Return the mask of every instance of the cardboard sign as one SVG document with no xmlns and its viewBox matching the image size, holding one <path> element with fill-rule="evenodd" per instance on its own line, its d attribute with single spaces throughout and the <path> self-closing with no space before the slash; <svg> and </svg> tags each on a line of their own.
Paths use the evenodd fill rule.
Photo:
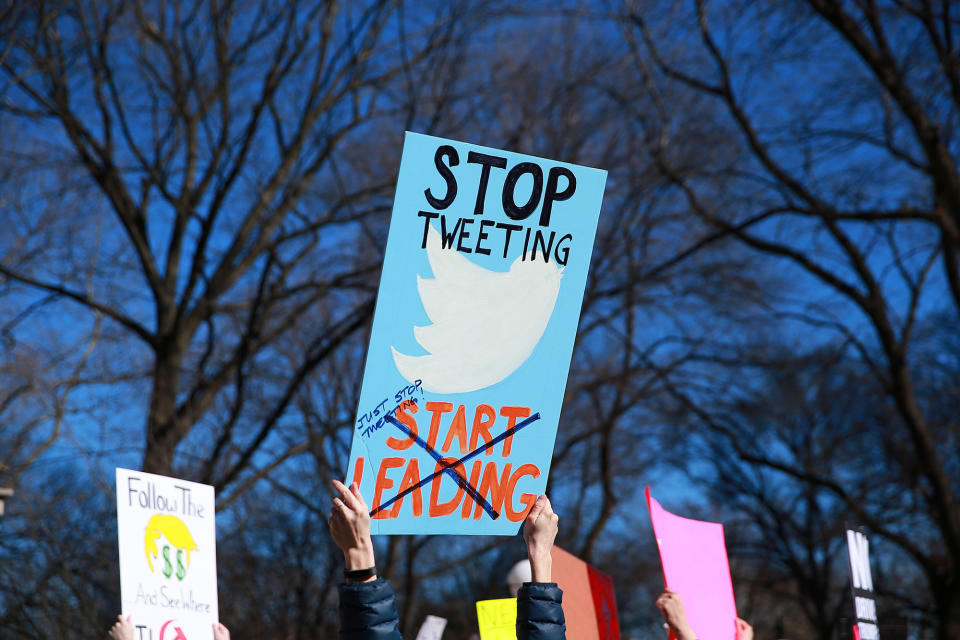
<svg viewBox="0 0 960 640">
<path fill-rule="evenodd" d="M 648 486 L 645 491 L 649 511 L 660 555 L 666 587 L 678 593 L 683 603 L 686 618 L 698 640 L 736 640 L 736 608 L 722 524 L 684 518 L 668 512 L 651 496 Z"/>
<path fill-rule="evenodd" d="M 517 598 L 512 598 L 480 601 L 476 602 L 480 636 L 481 640 L 516 640 Z"/>
<path fill-rule="evenodd" d="M 860 531 L 847 528 L 846 532 L 851 573 L 851 586 L 857 622 L 853 629 L 853 634 L 856 640 L 879 640 L 879 631 L 872 577 L 869 560 L 869 542 L 866 536 Z"/>
<path fill-rule="evenodd" d="M 212 624 L 218 621 L 216 566 L 214 490 L 211 486 L 119 468 L 116 472 L 119 557 L 122 615 L 132 615 L 136 637 L 155 640 L 213 640 Z"/>
<path fill-rule="evenodd" d="M 619 640 L 620 634 L 612 579 L 606 574 L 596 569 L 577 557 L 556 546 L 551 549 L 553 579 L 563 591 L 562 605 L 568 637 L 586 640 Z"/>
<path fill-rule="evenodd" d="M 591 255 L 605 180 L 604 171 L 407 132 L 405 140 L 346 478 L 357 481 L 372 513 L 374 534 L 515 534 L 530 507 L 545 488 Z"/>
<path fill-rule="evenodd" d="M 431 615 L 427 615 L 416 637 L 416 640 L 440 640 L 447 624 L 447 619 L 440 617 Z"/>
</svg>

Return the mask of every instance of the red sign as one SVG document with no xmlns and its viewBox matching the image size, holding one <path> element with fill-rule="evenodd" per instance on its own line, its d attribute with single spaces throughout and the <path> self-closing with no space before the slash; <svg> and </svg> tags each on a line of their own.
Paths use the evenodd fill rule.
<svg viewBox="0 0 960 640">
<path fill-rule="evenodd" d="M 573 555 L 554 545 L 551 553 L 553 562 L 552 569 L 553 579 L 563 591 L 562 605 L 567 629 L 567 637 L 585 640 L 620 640 L 620 634 L 612 578 Z"/>
</svg>

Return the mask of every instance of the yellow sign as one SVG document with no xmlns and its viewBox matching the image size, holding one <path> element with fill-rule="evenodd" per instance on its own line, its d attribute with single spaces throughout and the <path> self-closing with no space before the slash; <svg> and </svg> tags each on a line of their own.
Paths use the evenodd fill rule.
<svg viewBox="0 0 960 640">
<path fill-rule="evenodd" d="M 508 598 L 480 601 L 476 602 L 480 636 L 482 640 L 516 640 L 517 598 Z"/>
</svg>

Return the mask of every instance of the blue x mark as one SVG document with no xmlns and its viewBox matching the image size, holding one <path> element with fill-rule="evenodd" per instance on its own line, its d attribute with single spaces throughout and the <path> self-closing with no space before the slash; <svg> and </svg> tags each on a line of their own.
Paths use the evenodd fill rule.
<svg viewBox="0 0 960 640">
<path fill-rule="evenodd" d="M 444 462 L 441 456 L 425 442 L 391 414 L 385 415 L 385 420 L 398 428 L 410 437 L 432 457 L 441 466 L 440 470 L 424 478 L 417 484 L 412 486 L 397 494 L 394 498 L 375 508 L 370 513 L 371 517 L 390 506 L 410 493 L 428 483 L 441 474 L 445 473 L 449 476 L 476 501 L 492 519 L 496 520 L 500 515 L 466 479 L 455 471 L 454 467 L 462 464 L 482 453 L 540 418 L 541 413 L 537 412 L 461 458 L 453 462 Z"/>
</svg>

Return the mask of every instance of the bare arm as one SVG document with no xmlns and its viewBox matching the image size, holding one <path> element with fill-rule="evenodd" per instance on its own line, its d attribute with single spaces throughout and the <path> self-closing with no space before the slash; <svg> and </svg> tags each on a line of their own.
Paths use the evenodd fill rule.
<svg viewBox="0 0 960 640">
<path fill-rule="evenodd" d="M 552 561 L 551 552 L 558 530 L 558 524 L 559 516 L 554 512 L 548 498 L 545 494 L 539 496 L 535 504 L 525 520 L 523 527 L 523 535 L 527 548 L 533 582 L 552 582 Z"/>
</svg>

